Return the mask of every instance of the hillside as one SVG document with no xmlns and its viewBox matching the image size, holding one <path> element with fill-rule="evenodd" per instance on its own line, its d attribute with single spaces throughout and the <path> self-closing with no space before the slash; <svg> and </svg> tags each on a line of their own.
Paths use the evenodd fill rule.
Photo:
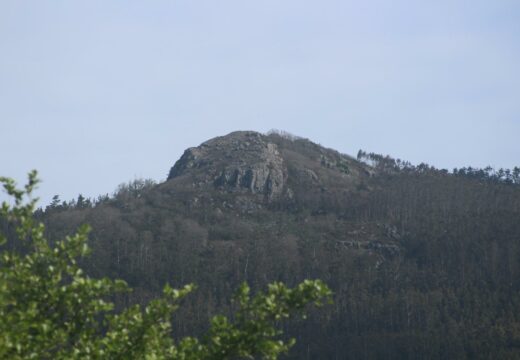
<svg viewBox="0 0 520 360">
<path fill-rule="evenodd" d="M 465 169 L 453 173 L 423 165 L 415 166 L 389 158 L 362 152 L 355 158 L 302 139 L 278 133 L 264 134 L 246 131 L 215 138 L 187 150 L 171 168 L 167 180 L 159 184 L 136 181 L 122 186 L 114 196 L 92 201 L 53 204 L 38 214 L 46 224 L 51 238 L 69 233 L 78 225 L 85 222 L 92 225 L 91 243 L 93 254 L 86 266 L 91 275 L 118 277 L 127 280 L 136 292 L 116 300 L 122 303 L 145 302 L 155 295 L 167 281 L 174 285 L 195 282 L 200 288 L 174 322 L 178 333 L 200 333 L 212 312 L 229 310 L 230 305 L 224 301 L 240 282 L 245 281 L 257 288 L 275 279 L 294 284 L 306 278 L 322 278 L 335 292 L 335 304 L 313 314 L 307 323 L 293 322 L 286 331 L 299 340 L 291 356 L 298 359 L 421 358 L 520 358 L 520 182 L 517 170 L 491 174 L 491 170 Z"/>
</svg>

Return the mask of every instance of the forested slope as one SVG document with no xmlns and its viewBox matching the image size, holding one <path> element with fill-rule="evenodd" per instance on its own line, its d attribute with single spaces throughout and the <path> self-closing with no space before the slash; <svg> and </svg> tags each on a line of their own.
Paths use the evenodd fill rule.
<svg viewBox="0 0 520 360">
<path fill-rule="evenodd" d="M 167 182 L 135 181 L 122 186 L 115 194 L 94 200 L 81 198 L 72 202 L 55 202 L 37 214 L 46 224 L 51 239 L 69 233 L 82 222 L 93 226 L 90 238 L 93 254 L 85 265 L 91 275 L 123 278 L 136 290 L 131 294 L 117 299 L 118 303 L 146 302 L 157 294 L 166 282 L 176 286 L 190 282 L 198 284 L 199 288 L 175 319 L 175 331 L 181 334 L 200 333 L 212 313 L 229 310 L 228 300 L 231 291 L 245 280 L 255 289 L 276 279 L 293 285 L 306 278 L 321 278 L 335 291 L 334 304 L 313 313 L 307 322 L 291 322 L 286 331 L 299 340 L 291 356 L 298 359 L 425 358 L 520 358 L 520 170 L 464 169 L 448 172 L 422 164 L 418 166 L 378 155 L 360 152 L 356 159 L 322 147 L 307 140 L 275 133 L 266 135 L 250 132 L 236 132 L 189 149 L 170 171 Z"/>
</svg>

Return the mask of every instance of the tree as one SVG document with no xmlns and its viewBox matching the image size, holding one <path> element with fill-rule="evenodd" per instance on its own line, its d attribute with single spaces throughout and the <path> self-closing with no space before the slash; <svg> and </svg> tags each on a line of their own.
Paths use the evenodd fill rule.
<svg viewBox="0 0 520 360">
<path fill-rule="evenodd" d="M 323 282 L 306 280 L 292 289 L 281 283 L 270 284 L 267 291 L 251 297 L 249 287 L 244 283 L 239 289 L 234 299 L 240 307 L 231 319 L 223 316 L 213 316 L 208 333 L 201 338 L 187 337 L 176 341 L 171 335 L 171 317 L 182 299 L 196 288 L 192 283 L 178 290 L 165 285 L 162 296 L 145 306 L 135 305 L 116 313 L 109 298 L 116 293 L 130 291 L 126 283 L 120 280 L 94 279 L 85 274 L 77 262 L 90 252 L 87 241 L 90 228 L 86 225 L 79 228 L 77 233 L 53 244 L 44 237 L 44 225 L 32 218 L 37 200 L 30 197 L 38 182 L 37 173 L 33 170 L 24 189 L 19 189 L 11 178 L 0 177 L 0 182 L 14 201 L 13 205 L 3 202 L 0 216 L 16 226 L 17 240 L 23 243 L 23 252 L 3 251 L 0 260 L 0 359 L 221 359 L 261 357 L 265 359 L 275 359 L 294 345 L 294 340 L 284 341 L 280 339 L 282 332 L 275 327 L 276 323 L 295 314 L 303 314 L 307 304 L 320 305 L 331 299 L 331 292 Z M 6 236 L 0 233 L 0 243 L 6 243 Z"/>
</svg>

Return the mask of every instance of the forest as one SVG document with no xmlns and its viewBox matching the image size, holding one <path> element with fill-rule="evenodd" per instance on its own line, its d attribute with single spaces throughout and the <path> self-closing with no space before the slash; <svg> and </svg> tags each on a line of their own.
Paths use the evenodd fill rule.
<svg viewBox="0 0 520 360">
<path fill-rule="evenodd" d="M 57 195 L 51 204 L 34 212 L 36 217 L 45 224 L 47 238 L 60 239 L 85 223 L 92 227 L 88 242 L 93 254 L 81 263 L 91 277 L 123 278 L 135 291 L 118 295 L 112 298 L 117 307 L 146 303 L 159 295 L 167 282 L 176 288 L 194 282 L 198 286 L 175 316 L 171 330 L 179 336 L 202 334 L 207 331 L 209 319 L 217 313 L 231 314 L 234 310 L 228 301 L 234 290 L 245 280 L 255 291 L 276 280 L 292 286 L 306 279 L 320 279 L 333 290 L 333 304 L 310 312 L 307 320 L 295 319 L 281 325 L 287 337 L 296 337 L 297 343 L 286 358 L 303 359 L 514 359 L 520 357 L 520 179 L 520 169 L 465 168 L 448 171 L 424 164 L 416 165 L 386 156 L 360 151 L 355 159 L 305 140 L 274 133 L 247 141 L 272 144 L 283 161 L 283 190 L 276 196 L 255 193 L 242 182 L 202 181 L 210 169 L 203 166 L 222 166 L 212 158 L 191 161 L 166 181 L 136 180 L 123 184 L 112 194 L 89 199 L 80 195 L 73 201 L 62 201 Z M 233 152 L 214 155 L 228 163 L 235 161 L 226 155 L 245 152 L 241 135 L 233 140 Z M 11 234 L 6 247 L 23 251 L 11 228 L 3 221 L 4 232 Z M 208 143 L 206 147 L 230 152 L 226 138 L 223 143 Z M 248 168 L 257 167 L 246 158 Z"/>
</svg>

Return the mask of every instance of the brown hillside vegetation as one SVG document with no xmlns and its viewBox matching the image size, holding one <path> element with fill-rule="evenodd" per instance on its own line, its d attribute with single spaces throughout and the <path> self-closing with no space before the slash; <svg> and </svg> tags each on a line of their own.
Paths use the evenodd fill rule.
<svg viewBox="0 0 520 360">
<path fill-rule="evenodd" d="M 307 322 L 294 321 L 284 330 L 299 340 L 292 354 L 295 359 L 371 359 L 520 358 L 520 185 L 520 170 L 464 169 L 448 172 L 422 164 L 418 166 L 378 155 L 361 152 L 357 159 L 306 140 L 281 133 L 234 132 L 187 150 L 171 169 L 166 182 L 136 181 L 123 186 L 113 196 L 67 203 L 56 202 L 37 214 L 46 223 L 51 239 L 69 233 L 80 223 L 89 223 L 94 228 L 89 240 L 94 254 L 85 265 L 91 275 L 124 278 L 136 291 L 115 300 L 121 304 L 144 303 L 159 293 L 166 281 L 178 286 L 192 281 L 200 287 L 175 319 L 174 330 L 177 334 L 197 334 L 203 331 L 211 314 L 231 311 L 225 301 L 236 286 L 245 280 L 255 289 L 277 279 L 293 285 L 307 278 L 320 278 L 334 290 L 334 305 L 313 312 Z"/>
</svg>

